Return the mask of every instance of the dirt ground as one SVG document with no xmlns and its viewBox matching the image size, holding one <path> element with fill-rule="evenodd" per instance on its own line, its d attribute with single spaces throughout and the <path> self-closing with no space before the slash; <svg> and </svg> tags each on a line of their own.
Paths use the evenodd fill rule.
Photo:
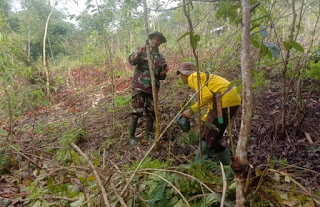
<svg viewBox="0 0 320 207">
<path fill-rule="evenodd" d="M 72 73 L 73 81 L 73 87 L 61 88 L 58 93 L 54 95 L 54 104 L 49 108 L 43 108 L 27 113 L 23 119 L 17 121 L 14 126 L 15 140 L 26 153 L 37 153 L 39 147 L 46 143 L 59 148 L 57 141 L 51 139 L 43 134 L 36 134 L 36 127 L 39 123 L 50 124 L 66 120 L 77 125 L 83 124 L 86 132 L 78 144 L 84 152 L 100 150 L 103 145 L 104 153 L 107 158 L 113 160 L 118 166 L 139 161 L 152 144 L 144 138 L 145 118 L 140 119 L 137 134 L 139 143 L 136 147 L 129 144 L 127 129 L 130 118 L 131 107 L 129 102 L 123 107 L 115 106 L 116 111 L 112 114 L 112 91 L 111 82 L 104 72 L 98 70 L 93 67 L 75 69 Z M 280 135 L 280 128 L 276 129 L 281 107 L 281 92 L 266 90 L 255 94 L 254 99 L 254 105 L 250 143 L 248 150 L 249 154 L 250 166 L 262 169 L 266 168 L 271 151 L 273 160 L 279 160 L 286 165 L 288 172 L 293 173 L 299 178 L 299 182 L 311 189 L 320 189 L 320 164 L 319 160 L 320 156 L 320 98 L 317 94 L 311 96 L 307 106 L 306 113 L 302 122 L 302 115 L 295 117 L 295 111 L 290 108 L 287 117 L 287 124 L 284 137 Z M 177 87 L 178 77 L 174 74 L 179 62 L 172 61 L 168 77 L 162 83 L 159 95 L 159 104 L 161 117 L 162 129 L 166 128 L 167 124 L 174 118 L 178 111 L 177 104 L 190 96 L 192 91 L 184 87 Z M 176 165 L 190 163 L 194 159 L 196 144 L 190 144 L 179 141 L 184 135 L 175 122 L 165 133 L 161 141 L 160 149 L 151 153 L 153 157 L 165 161 L 169 157 L 175 159 Z M 121 97 L 130 96 L 131 86 L 130 76 L 115 79 L 115 97 Z M 0 181 L 0 197 L 9 191 L 18 193 L 18 187 L 12 184 L 13 175 L 10 179 L 2 174 Z M 239 136 L 241 112 L 240 109 L 232 122 L 232 132 L 235 139 Z M 290 104 L 294 102 L 294 94 L 290 94 L 289 99 Z M 302 97 L 307 101 L 309 93 L 305 92 Z M 192 127 L 196 130 L 196 121 L 192 120 Z M 24 130 L 26 124 L 34 127 Z M 226 132 L 225 137 L 227 141 L 230 133 Z M 15 173 L 9 166 L 8 173 Z M 310 173 L 306 174 L 306 168 Z"/>
</svg>

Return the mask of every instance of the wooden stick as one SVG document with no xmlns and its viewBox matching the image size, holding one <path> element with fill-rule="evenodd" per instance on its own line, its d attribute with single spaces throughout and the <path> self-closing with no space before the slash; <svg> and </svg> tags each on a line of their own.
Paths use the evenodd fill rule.
<svg viewBox="0 0 320 207">
<path fill-rule="evenodd" d="M 227 186 L 227 182 L 224 170 L 223 164 L 220 162 L 221 172 L 222 172 L 223 184 L 223 189 L 220 205 L 220 207 L 224 207 L 224 204 L 226 192 Z"/>
<path fill-rule="evenodd" d="M 92 170 L 97 181 L 101 190 L 103 197 L 105 203 L 107 207 L 110 207 L 110 204 L 108 200 L 106 192 L 104 186 L 103 186 L 100 178 L 94 166 L 85 153 L 82 152 L 82 151 L 75 143 L 71 142 L 70 144 L 80 155 L 84 157 L 84 158 L 87 162 Z"/>
<path fill-rule="evenodd" d="M 91 202 L 90 195 L 87 188 L 85 186 L 84 191 L 86 197 L 87 203 L 87 207 L 91 207 Z"/>
<path fill-rule="evenodd" d="M 114 184 L 112 183 L 110 183 L 110 185 L 113 191 L 118 199 L 120 203 L 123 207 L 127 207 L 127 206 L 123 199 L 119 194 L 117 191 L 117 190 Z"/>
</svg>

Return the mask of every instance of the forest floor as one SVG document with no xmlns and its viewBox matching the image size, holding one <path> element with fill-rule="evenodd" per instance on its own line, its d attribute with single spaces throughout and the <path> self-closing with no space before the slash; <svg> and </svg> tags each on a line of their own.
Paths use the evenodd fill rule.
<svg viewBox="0 0 320 207">
<path fill-rule="evenodd" d="M 105 73 L 93 67 L 77 68 L 72 71 L 69 86 L 60 89 L 53 97 L 54 104 L 47 108 L 43 107 L 28 113 L 14 123 L 14 137 L 12 142 L 20 146 L 20 155 L 37 155 L 41 152 L 46 151 L 46 155 L 40 154 L 45 158 L 51 158 L 47 148 L 56 149 L 60 148 L 58 136 L 70 127 L 82 127 L 85 132 L 77 144 L 84 152 L 100 151 L 107 159 L 111 160 L 119 166 L 130 165 L 139 161 L 153 144 L 144 138 L 145 132 L 145 117 L 140 118 L 139 127 L 136 133 L 139 141 L 138 145 L 134 146 L 129 145 L 127 129 L 130 118 L 131 105 L 130 101 L 131 85 L 131 72 L 124 71 L 130 75 L 115 79 L 115 107 L 112 111 L 112 91 L 110 78 L 106 77 Z M 310 97 L 303 122 L 300 115 L 295 118 L 295 112 L 290 107 L 287 117 L 285 136 L 280 136 L 280 129 L 275 129 L 275 124 L 278 120 L 281 107 L 281 90 L 274 90 L 270 87 L 261 89 L 255 93 L 252 126 L 249 149 L 248 147 L 250 165 L 254 168 L 264 169 L 269 166 L 281 163 L 286 172 L 292 174 L 298 182 L 311 191 L 320 189 L 320 96 L 314 94 Z M 151 152 L 151 156 L 162 161 L 173 159 L 176 165 L 183 164 L 190 164 L 194 158 L 198 140 L 196 135 L 197 123 L 193 120 L 191 124 L 194 131 L 193 135 L 189 133 L 183 133 L 175 122 L 167 131 L 161 140 L 160 149 Z M 170 70 L 166 80 L 162 81 L 159 97 L 159 103 L 162 128 L 163 130 L 179 111 L 177 107 L 178 103 L 186 100 L 193 92 L 179 82 L 175 72 L 178 66 L 177 62 L 172 61 Z M 16 179 L 35 180 L 34 173 L 25 169 L 25 174 L 21 174 L 22 163 L 16 164 L 12 163 L 5 168 L 6 172 L 0 176 L 0 199 L 11 198 L 21 193 L 21 186 L 17 184 Z M 235 139 L 239 136 L 241 112 L 240 109 L 232 122 L 232 132 Z M 34 162 L 31 160 L 22 158 L 20 162 Z M 267 161 L 270 155 L 273 150 L 271 164 Z M 302 93 L 304 99 L 308 100 L 308 94 Z M 5 130 L 8 123 L 0 123 Z M 225 137 L 227 141 L 230 136 L 226 130 Z M 293 93 L 288 98 L 293 102 Z"/>
</svg>

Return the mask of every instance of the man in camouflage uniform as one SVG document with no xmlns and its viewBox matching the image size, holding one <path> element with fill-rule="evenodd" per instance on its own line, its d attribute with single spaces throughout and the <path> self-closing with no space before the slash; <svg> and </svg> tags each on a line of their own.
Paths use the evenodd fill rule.
<svg viewBox="0 0 320 207">
<path fill-rule="evenodd" d="M 135 66 L 134 76 L 132 83 L 132 104 L 133 110 L 131 120 L 130 119 L 129 132 L 130 144 L 133 145 L 137 144 L 135 133 L 137 127 L 138 119 L 143 116 L 143 111 L 145 111 L 147 120 L 146 127 L 146 134 L 148 139 L 151 140 L 153 139 L 153 125 L 155 117 L 153 102 L 152 87 L 151 82 L 151 78 L 147 56 L 146 51 L 146 45 L 139 48 L 129 56 L 129 60 L 130 64 Z M 167 65 L 163 56 L 158 50 L 160 44 L 165 43 L 166 39 L 161 32 L 155 32 L 150 34 L 149 37 L 151 41 L 151 48 L 150 46 L 151 57 L 155 74 L 155 79 L 157 90 L 159 92 L 160 84 L 160 80 L 164 80 L 166 78 L 166 74 L 168 70 Z"/>
</svg>

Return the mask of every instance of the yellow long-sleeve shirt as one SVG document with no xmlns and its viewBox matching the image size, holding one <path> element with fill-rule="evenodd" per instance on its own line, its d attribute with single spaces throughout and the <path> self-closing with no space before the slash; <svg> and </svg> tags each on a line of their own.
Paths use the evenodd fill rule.
<svg viewBox="0 0 320 207">
<path fill-rule="evenodd" d="M 210 109 L 213 109 L 213 95 L 212 93 L 220 92 L 221 94 L 229 88 L 229 86 L 230 82 L 227 80 L 219 76 L 210 74 L 209 77 L 211 79 L 206 86 L 204 86 L 200 92 L 200 110 L 202 110 L 205 106 L 209 106 L 207 112 L 203 117 L 204 122 L 207 118 Z M 232 89 L 222 96 L 222 108 L 226 108 L 228 107 L 237 106 L 241 105 L 241 98 L 236 88 Z M 191 74 L 188 78 L 188 85 L 193 89 L 198 92 L 197 74 L 196 72 Z M 207 80 L 207 76 L 206 74 L 201 72 L 200 75 L 200 88 L 205 84 Z M 191 106 L 191 110 L 195 113 L 199 112 L 198 111 L 198 107 L 199 103 L 197 101 L 195 104 Z"/>
</svg>

